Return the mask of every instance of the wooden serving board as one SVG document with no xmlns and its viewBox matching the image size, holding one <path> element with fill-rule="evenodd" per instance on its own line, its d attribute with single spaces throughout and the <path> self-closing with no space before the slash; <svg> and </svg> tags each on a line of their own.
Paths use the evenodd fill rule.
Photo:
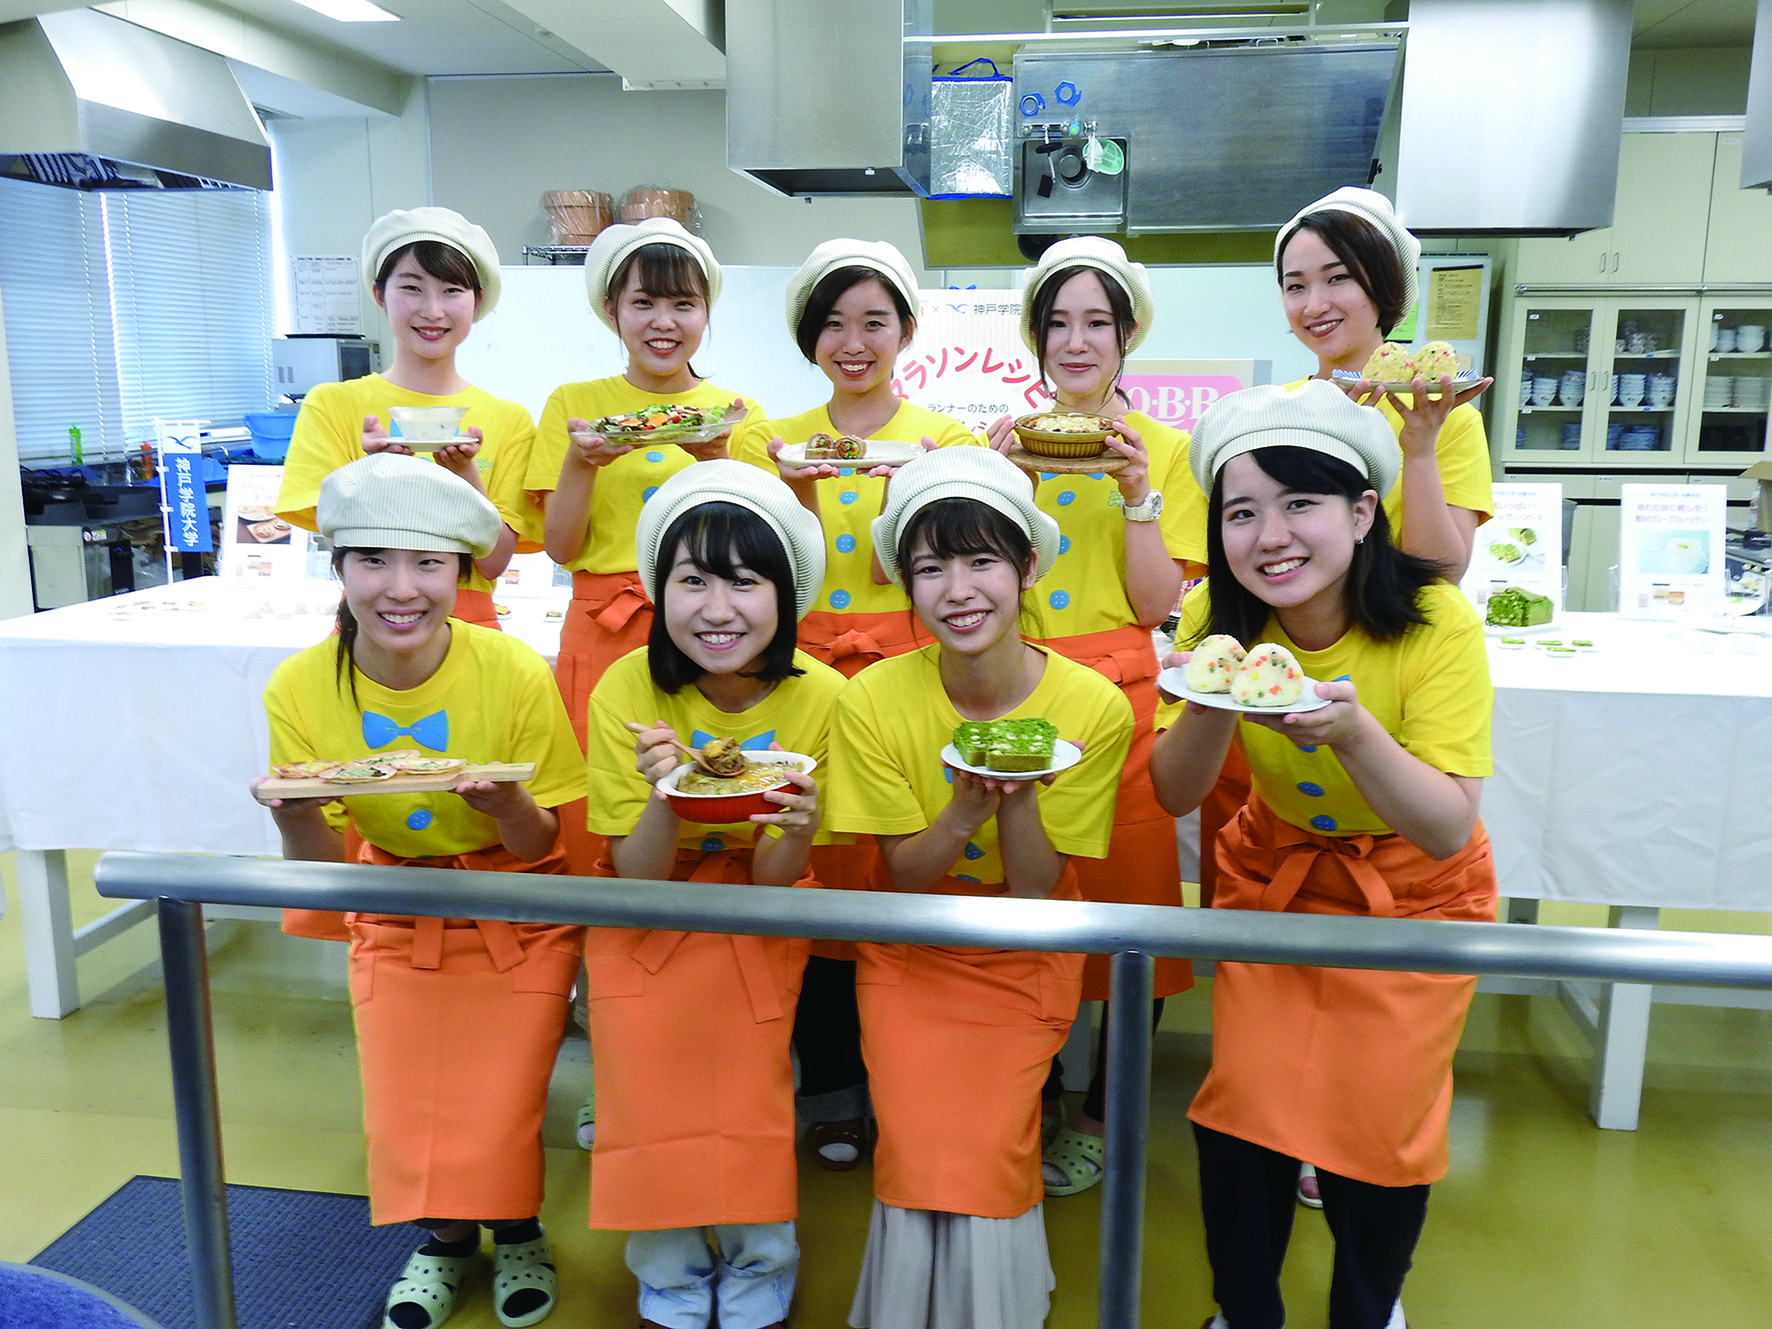
<svg viewBox="0 0 1772 1329">
<path fill-rule="evenodd" d="M 1011 445 L 1006 454 L 1010 460 L 1023 469 L 1050 474 L 1114 474 L 1131 464 L 1131 459 L 1119 453 L 1109 450 L 1092 457 L 1082 458 L 1059 458 L 1042 456 L 1028 451 L 1019 443 Z"/>
<path fill-rule="evenodd" d="M 451 791 L 462 780 L 502 782 L 527 781 L 535 775 L 534 763 L 494 763 L 469 766 L 454 775 L 419 775 L 399 774 L 384 780 L 366 783 L 339 783 L 313 778 L 294 779 L 273 777 L 262 782 L 253 790 L 255 798 L 263 805 L 274 799 L 327 798 L 373 794 Z"/>
</svg>

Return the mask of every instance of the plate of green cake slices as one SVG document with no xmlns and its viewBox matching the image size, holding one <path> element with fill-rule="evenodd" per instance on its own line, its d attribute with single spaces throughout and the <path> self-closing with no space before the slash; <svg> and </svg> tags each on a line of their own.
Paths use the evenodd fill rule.
<svg viewBox="0 0 1772 1329">
<path fill-rule="evenodd" d="M 1062 739 L 1054 739 L 1050 761 L 1038 770 L 1012 770 L 995 769 L 988 766 L 971 764 L 963 760 L 960 751 L 951 743 L 943 747 L 940 756 L 945 765 L 984 777 L 1002 780 L 1031 781 L 1074 767 L 1081 760 L 1082 749 Z"/>
</svg>

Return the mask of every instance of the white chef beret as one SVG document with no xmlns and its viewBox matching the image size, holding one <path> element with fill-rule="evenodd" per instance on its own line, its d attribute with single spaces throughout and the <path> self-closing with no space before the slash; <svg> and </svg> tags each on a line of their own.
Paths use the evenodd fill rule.
<svg viewBox="0 0 1772 1329">
<path fill-rule="evenodd" d="M 780 477 L 753 465 L 730 459 L 716 459 L 683 468 L 663 482 L 641 508 L 636 531 L 637 564 L 643 592 L 652 599 L 661 542 L 675 520 L 695 507 L 716 502 L 735 504 L 757 514 L 772 528 L 782 543 L 794 574 L 796 617 L 804 619 L 818 596 L 825 574 L 826 552 L 821 524 Z"/>
<path fill-rule="evenodd" d="M 361 457 L 328 474 L 322 481 L 316 507 L 316 528 L 336 547 L 466 553 L 485 558 L 495 547 L 503 522 L 492 502 L 466 481 L 429 459 L 384 452 Z"/>
<path fill-rule="evenodd" d="M 1403 281 L 1403 299 L 1400 317 L 1406 317 L 1417 301 L 1417 270 L 1421 249 L 1420 241 L 1399 222 L 1388 198 L 1377 191 L 1354 187 L 1343 187 L 1305 207 L 1276 234 L 1274 257 L 1276 265 L 1280 262 L 1284 245 L 1295 233 L 1304 217 L 1314 212 L 1337 211 L 1359 217 L 1372 224 L 1391 245 L 1397 257 Z"/>
<path fill-rule="evenodd" d="M 634 224 L 616 224 L 607 227 L 596 236 L 587 252 L 584 270 L 587 294 L 593 312 L 612 331 L 616 330 L 615 320 L 607 313 L 606 303 L 610 295 L 609 284 L 616 272 L 633 253 L 647 245 L 664 244 L 682 249 L 696 261 L 705 275 L 708 291 L 707 303 L 711 308 L 720 295 L 722 284 L 721 269 L 709 245 L 672 218 L 653 217 Z"/>
<path fill-rule="evenodd" d="M 915 273 L 901 252 L 889 243 L 838 237 L 820 244 L 789 280 L 786 293 L 787 324 L 790 334 L 796 334 L 812 292 L 819 282 L 830 273 L 846 267 L 869 268 L 898 291 L 914 316 L 919 308 L 918 285 Z"/>
<path fill-rule="evenodd" d="M 1119 244 L 1103 237 L 1083 236 L 1062 240 L 1050 247 L 1030 271 L 1024 291 L 1021 330 L 1023 342 L 1037 357 L 1043 354 L 1043 339 L 1032 326 L 1036 293 L 1048 278 L 1063 270 L 1079 266 L 1091 268 L 1115 282 L 1129 297 L 1135 326 L 1128 339 L 1127 352 L 1131 354 L 1145 338 L 1155 318 L 1155 302 L 1146 270 L 1142 264 L 1131 262 Z"/>
<path fill-rule="evenodd" d="M 501 292 L 499 255 L 488 233 L 453 210 L 428 206 L 386 213 L 373 224 L 363 242 L 362 267 L 365 284 L 373 290 L 376 277 L 387 257 L 402 247 L 421 241 L 435 241 L 460 251 L 473 263 L 481 288 L 475 322 L 492 312 Z"/>
<path fill-rule="evenodd" d="M 1287 446 L 1306 448 L 1339 458 L 1359 471 L 1382 498 L 1393 487 L 1401 466 L 1400 448 L 1388 420 L 1377 409 L 1358 405 L 1339 388 L 1324 379 L 1308 379 L 1296 387 L 1258 386 L 1233 393 L 1212 404 L 1196 421 L 1189 446 L 1189 460 L 1196 481 L 1208 495 L 1219 470 L 1232 458 L 1261 448 Z"/>
<path fill-rule="evenodd" d="M 870 531 L 876 554 L 889 577 L 902 581 L 896 559 L 900 533 L 913 516 L 927 505 L 947 498 L 965 498 L 981 502 L 1008 517 L 1029 537 L 1036 555 L 1035 576 L 1045 575 L 1059 554 L 1060 532 L 1057 522 L 1037 507 L 1029 477 L 1004 456 L 987 447 L 950 446 L 923 453 L 900 468 L 890 479 L 884 511 L 872 521 Z"/>
</svg>

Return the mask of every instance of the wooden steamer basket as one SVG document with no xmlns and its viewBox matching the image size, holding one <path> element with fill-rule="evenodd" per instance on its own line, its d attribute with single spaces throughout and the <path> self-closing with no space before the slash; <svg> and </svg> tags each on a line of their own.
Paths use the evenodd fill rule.
<svg viewBox="0 0 1772 1329">
<path fill-rule="evenodd" d="M 695 203 L 694 194 L 685 191 L 661 187 L 636 187 L 623 194 L 620 206 L 620 220 L 626 224 L 634 224 L 651 217 L 666 217 L 676 220 L 687 229 L 693 229 L 692 220 Z"/>
<path fill-rule="evenodd" d="M 593 191 L 568 190 L 543 192 L 540 202 L 548 217 L 554 245 L 589 245 L 601 231 L 613 222 L 614 204 L 610 194 Z"/>
</svg>

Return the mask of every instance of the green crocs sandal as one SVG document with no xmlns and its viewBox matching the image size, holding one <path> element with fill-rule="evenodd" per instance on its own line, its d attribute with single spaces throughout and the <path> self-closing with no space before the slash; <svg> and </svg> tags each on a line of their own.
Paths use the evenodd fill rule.
<svg viewBox="0 0 1772 1329">
<path fill-rule="evenodd" d="M 409 1258 L 400 1276 L 390 1288 L 385 1305 L 382 1329 L 438 1329 L 452 1314 L 456 1298 L 479 1260 L 479 1252 L 463 1256 L 428 1255 L 416 1250 Z M 402 1306 L 414 1307 L 414 1311 L 395 1318 L 395 1311 Z"/>
<path fill-rule="evenodd" d="M 1078 1194 L 1100 1184 L 1105 1174 L 1105 1140 L 1067 1127 L 1060 1131 L 1043 1152 L 1042 1165 L 1053 1169 L 1064 1176 L 1062 1184 L 1046 1180 L 1044 1184 L 1045 1194 L 1050 1197 L 1062 1197 Z"/>
<path fill-rule="evenodd" d="M 557 1278 L 552 1256 L 545 1235 L 528 1242 L 496 1245 L 492 1285 L 494 1307 L 499 1323 L 509 1329 L 523 1329 L 538 1324 L 549 1316 L 554 1308 L 557 1294 Z M 506 1307 L 513 1295 L 531 1289 L 542 1294 L 545 1299 L 537 1304 L 532 1297 L 522 1299 L 529 1309 L 507 1314 Z"/>
</svg>

